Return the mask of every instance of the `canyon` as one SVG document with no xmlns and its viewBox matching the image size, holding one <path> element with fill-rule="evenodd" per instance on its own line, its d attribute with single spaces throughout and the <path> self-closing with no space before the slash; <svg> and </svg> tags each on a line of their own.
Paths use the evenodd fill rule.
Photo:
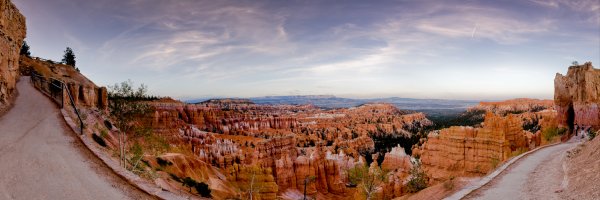
<svg viewBox="0 0 600 200">
<path fill-rule="evenodd" d="M 552 101 L 531 99 L 519 99 L 500 102 L 483 102 L 469 109 L 487 112 L 480 127 L 454 127 L 428 132 L 427 128 L 433 124 L 425 114 L 399 110 L 391 104 L 372 103 L 355 107 L 325 110 L 311 105 L 258 105 L 247 99 L 216 99 L 194 104 L 189 104 L 166 98 L 147 102 L 154 110 L 140 118 L 140 126 L 151 127 L 154 132 L 167 138 L 170 143 L 186 147 L 190 151 L 186 158 L 202 163 L 213 172 L 200 177 L 180 171 L 170 172 L 178 177 L 195 177 L 199 180 L 210 182 L 219 179 L 223 188 L 211 187 L 219 199 L 247 194 L 249 182 L 261 186 L 252 197 L 264 199 L 291 198 L 303 197 L 306 178 L 312 178 L 306 185 L 306 194 L 317 199 L 352 198 L 360 193 L 355 187 L 349 186 L 348 171 L 353 167 L 363 165 L 382 168 L 387 171 L 388 181 L 380 186 L 376 195 L 382 198 L 394 198 L 408 194 L 407 185 L 415 157 L 420 158 L 423 168 L 429 179 L 428 184 L 434 185 L 452 177 L 463 177 L 482 176 L 509 158 L 549 142 L 542 139 L 542 132 L 557 126 Z M 175 188 L 176 182 L 165 174 L 160 182 L 165 183 L 165 188 Z M 379 141 L 392 141 L 392 145 L 384 143 L 375 144 Z M 238 187 L 238 192 L 232 191 L 230 187 Z"/>
<path fill-rule="evenodd" d="M 323 199 L 348 198 L 361 199 L 365 195 L 360 185 L 352 185 L 351 171 L 360 166 L 368 166 L 370 171 L 380 169 L 385 172 L 386 181 L 379 184 L 373 194 L 373 198 L 388 199 L 410 195 L 408 183 L 412 177 L 411 172 L 417 161 L 426 175 L 426 184 L 432 187 L 456 177 L 481 177 L 513 156 L 552 142 L 560 141 L 560 137 L 546 138 L 545 133 L 558 128 L 559 124 L 553 100 L 517 99 L 498 102 L 484 102 L 469 108 L 466 112 L 483 113 L 482 121 L 474 126 L 454 126 L 437 130 L 430 129 L 434 124 L 424 113 L 401 110 L 392 104 L 380 103 L 370 103 L 348 108 L 326 109 L 310 105 L 289 105 L 285 104 L 269 105 L 257 104 L 247 99 L 214 99 L 192 104 L 165 97 L 141 101 L 151 108 L 148 112 L 135 116 L 135 130 L 126 136 L 128 152 L 142 150 L 139 176 L 148 177 L 161 188 L 176 193 L 195 194 L 182 185 L 183 179 L 188 178 L 208 184 L 211 191 L 211 197 L 217 199 L 238 198 L 273 199 L 302 199 L 305 193 L 310 198 Z M 120 130 L 113 126 L 115 119 L 108 115 L 109 93 L 106 88 L 97 86 L 71 67 L 53 63 L 39 58 L 21 58 L 21 70 L 66 81 L 76 104 L 85 117 L 85 136 L 92 138 L 99 135 L 106 144 L 105 153 L 115 155 L 120 145 L 119 138 Z"/>
<path fill-rule="evenodd" d="M 20 76 L 31 76 L 42 82 L 62 84 L 59 106 L 67 119 L 81 119 L 81 137 L 94 141 L 100 152 L 144 180 L 174 194 L 195 198 L 232 199 L 366 199 L 383 199 L 408 198 L 426 187 L 439 187 L 457 178 L 483 177 L 512 158 L 539 147 L 564 141 L 579 131 L 596 133 L 600 126 L 600 70 L 594 68 L 590 62 L 580 65 L 570 66 L 566 75 L 556 74 L 554 81 L 554 101 L 523 98 L 493 102 L 480 102 L 452 100 L 427 100 L 433 103 L 404 98 L 387 98 L 354 100 L 329 96 L 290 96 L 247 99 L 223 98 L 191 103 L 165 97 L 157 98 L 141 95 L 126 103 L 148 109 L 131 115 L 132 120 L 127 122 L 111 114 L 118 99 L 114 88 L 99 86 L 82 74 L 75 67 L 42 58 L 18 55 L 26 33 L 25 18 L 9 0 L 0 0 L 0 41 L 0 113 L 11 106 L 17 93 L 15 89 Z M 424 109 L 465 109 L 450 126 L 441 126 L 426 113 L 404 108 Z M 48 89 L 46 85 L 33 81 L 33 85 L 40 90 Z M 574 161 L 589 164 L 585 157 L 577 156 Z M 584 152 L 591 154 L 598 152 L 585 147 Z M 204 195 L 202 190 L 209 190 L 209 196 Z M 597 138 L 593 146 L 598 146 Z"/>
<path fill-rule="evenodd" d="M 560 133 L 562 127 L 568 127 L 568 119 L 560 105 L 575 105 L 573 119 L 579 124 L 594 127 L 595 122 L 586 109 L 596 106 L 593 88 L 578 89 L 579 84 L 571 83 L 587 76 L 594 83 L 597 71 L 587 64 L 570 68 L 568 76 L 560 78 L 573 94 L 583 94 L 587 100 L 579 100 L 570 93 L 562 95 L 559 91 L 556 100 L 518 99 L 496 102 L 482 102 L 467 109 L 466 113 L 481 113 L 481 121 L 471 126 L 453 126 L 433 131 L 434 123 L 424 113 L 398 109 L 395 105 L 384 103 L 367 103 L 354 107 L 330 109 L 313 105 L 257 104 L 248 99 L 214 99 L 192 104 L 165 97 L 139 101 L 151 109 L 135 116 L 132 129 L 125 137 L 128 160 L 136 157 L 136 151 L 140 151 L 135 167 L 139 168 L 138 175 L 147 178 L 165 190 L 193 195 L 198 191 L 185 188 L 184 178 L 208 184 L 213 199 L 240 198 L 269 199 L 297 199 L 306 196 L 315 199 L 361 199 L 366 194 L 361 186 L 353 183 L 352 171 L 361 166 L 367 166 L 370 172 L 380 170 L 384 172 L 386 181 L 379 183 L 371 196 L 378 199 L 390 199 L 411 195 L 409 183 L 413 177 L 412 170 L 418 165 L 426 175 L 425 186 L 436 186 L 458 177 L 481 177 L 507 160 L 522 153 L 550 143 L 558 142 L 569 134 Z M 111 89 L 97 86 L 73 67 L 38 58 L 20 57 L 20 70 L 22 74 L 33 74 L 41 76 L 46 80 L 62 80 L 70 93 L 62 95 L 65 100 L 71 96 L 83 117 L 85 137 L 97 137 L 106 143 L 102 148 L 107 155 L 118 155 L 121 132 L 115 125 L 116 119 L 109 115 Z M 75 119 L 75 111 L 65 106 L 71 118 Z M 552 132 L 560 134 L 546 136 Z M 70 103 L 67 99 L 63 105 Z"/>
<path fill-rule="evenodd" d="M 153 111 L 137 116 L 137 126 L 151 128 L 151 134 L 163 139 L 169 147 L 165 151 L 144 153 L 143 160 L 146 164 L 146 170 L 158 173 L 154 180 L 160 187 L 175 192 L 188 192 L 180 183 L 185 176 L 209 184 L 214 199 L 240 198 L 277 199 L 299 199 L 306 194 L 309 198 L 324 199 L 362 199 L 364 194 L 361 187 L 352 184 L 350 172 L 358 166 L 368 166 L 370 171 L 380 169 L 385 171 L 386 181 L 378 185 L 373 197 L 381 199 L 389 199 L 411 195 L 408 184 L 412 177 L 411 170 L 418 165 L 426 175 L 426 186 L 434 186 L 446 183 L 457 177 L 479 177 L 485 175 L 511 158 L 541 146 L 558 142 L 570 136 L 561 108 L 561 102 L 580 102 L 578 110 L 596 105 L 593 88 L 576 89 L 581 85 L 568 82 L 583 77 L 596 77 L 594 68 L 587 64 L 570 68 L 568 78 L 564 78 L 574 94 L 587 94 L 587 101 L 571 100 L 572 94 L 561 95 L 559 86 L 563 83 L 557 83 L 557 98 L 553 100 L 517 99 L 495 102 L 482 102 L 467 109 L 466 113 L 482 113 L 481 121 L 471 126 L 453 126 L 436 130 L 430 128 L 435 124 L 423 113 L 401 110 L 393 105 L 384 103 L 369 103 L 349 108 L 323 109 L 313 105 L 257 104 L 247 99 L 214 99 L 192 104 L 166 98 L 144 101 Z M 118 130 L 113 127 L 105 137 L 113 151 L 118 144 L 116 137 Z M 589 114 L 585 112 L 578 117 L 572 117 L 580 124 L 594 126 Z M 97 122 L 110 121 L 110 117 L 97 113 Z M 99 122 L 91 132 L 102 132 L 104 126 Z M 133 143 L 144 143 L 149 138 L 141 138 Z"/>
<path fill-rule="evenodd" d="M 260 192 L 262 199 L 273 199 L 278 195 L 291 195 L 303 193 L 304 179 L 312 176 L 315 179 L 306 185 L 306 193 L 311 196 L 346 197 L 352 194 L 354 189 L 346 186 L 348 181 L 346 171 L 359 163 L 366 163 L 364 156 L 371 157 L 371 162 L 376 165 L 372 157 L 384 157 L 382 165 L 384 169 L 397 171 L 387 187 L 391 197 L 402 195 L 403 180 L 411 166 L 409 157 L 401 146 L 393 147 L 389 153 L 375 154 L 374 138 L 387 136 L 409 138 L 432 123 L 421 113 L 406 113 L 389 104 L 366 104 L 361 106 L 342 109 L 325 110 L 309 105 L 257 105 L 247 100 L 233 99 L 211 100 L 196 104 L 187 104 L 167 99 L 164 99 L 148 103 L 155 108 L 154 112 L 145 118 L 144 123 L 159 133 L 175 137 L 183 136 L 185 143 L 189 143 L 196 158 L 227 172 L 234 182 L 247 182 L 243 175 L 248 173 L 244 168 L 255 166 L 265 169 L 271 169 L 267 174 L 260 172 L 261 176 L 266 176 L 264 185 L 272 185 Z"/>
</svg>

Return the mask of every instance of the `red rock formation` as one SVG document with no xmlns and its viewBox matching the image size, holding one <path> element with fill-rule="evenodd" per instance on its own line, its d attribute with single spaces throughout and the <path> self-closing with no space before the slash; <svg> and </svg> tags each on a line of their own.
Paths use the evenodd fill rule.
<svg viewBox="0 0 600 200">
<path fill-rule="evenodd" d="M 312 179 L 307 184 L 307 195 L 346 196 L 349 191 L 346 187 L 347 179 L 346 170 L 358 163 L 361 153 L 374 151 L 374 142 L 369 135 L 376 134 L 396 134 L 408 136 L 431 123 L 422 113 L 407 114 L 388 104 L 367 104 L 356 108 L 329 110 L 322 110 L 311 106 L 269 105 L 257 105 L 245 100 L 212 100 L 196 104 L 186 104 L 169 99 L 163 99 L 158 101 L 148 102 L 154 109 L 153 113 L 143 117 L 141 122 L 152 127 L 161 134 L 180 139 L 191 146 L 194 153 L 201 160 L 226 171 L 236 171 L 229 174 L 244 173 L 241 169 L 250 166 L 256 166 L 262 169 L 270 169 L 271 175 L 277 187 L 273 191 L 279 194 L 287 193 L 296 194 L 304 192 L 304 182 L 307 177 Z M 406 172 L 410 168 L 405 166 L 408 159 L 404 158 L 394 160 L 396 153 L 391 153 L 386 163 L 395 163 L 402 162 L 402 169 L 394 168 L 393 183 L 386 185 L 389 197 L 395 197 L 401 194 Z M 272 196 L 268 195 L 260 198 L 268 199 Z"/>
<path fill-rule="evenodd" d="M 586 127 L 590 126 L 597 130 L 600 129 L 600 110 L 599 106 L 600 102 L 600 70 L 593 68 L 591 61 L 584 64 L 577 66 L 570 66 L 566 75 L 566 76 L 557 73 L 554 81 L 555 89 L 554 101 L 558 115 L 558 121 L 561 126 L 565 127 L 574 128 L 574 124 L 580 127 Z"/>
<path fill-rule="evenodd" d="M 407 155 L 401 145 L 393 148 L 390 152 L 385 154 L 385 158 L 381 165 L 381 169 L 392 172 L 388 178 L 388 183 L 384 185 L 383 193 L 382 195 L 388 198 L 391 198 L 401 196 L 406 193 L 404 188 L 410 173 L 410 169 L 412 168 L 411 156 Z"/>
<path fill-rule="evenodd" d="M 381 165 L 382 170 L 386 170 L 393 171 L 399 169 L 403 170 L 407 170 L 411 168 L 412 165 L 410 159 L 411 157 L 405 153 L 404 148 L 400 147 L 402 146 L 398 146 L 393 148 L 390 152 L 386 153 L 385 156 L 384 160 Z"/>
<path fill-rule="evenodd" d="M 217 103 L 187 104 L 179 102 L 169 102 L 159 101 L 151 103 L 155 108 L 154 120 L 149 122 L 152 127 L 156 129 L 171 129 L 179 127 L 182 123 L 194 125 L 200 129 L 217 133 L 230 134 L 251 134 L 266 129 L 290 129 L 297 126 L 297 120 L 293 117 L 287 117 L 279 116 L 278 112 L 286 112 L 285 108 L 279 108 L 275 106 L 260 106 L 252 104 L 236 105 Z"/>
<path fill-rule="evenodd" d="M 254 166 L 250 166 L 236 165 L 232 168 L 230 177 L 232 181 L 237 183 L 242 191 L 244 199 L 249 199 L 251 190 L 253 199 L 261 199 L 266 200 L 277 199 L 277 194 L 279 190 L 274 178 L 273 173 L 271 168 L 261 168 Z"/>
<path fill-rule="evenodd" d="M 30 58 L 24 56 L 20 58 L 20 65 L 21 71 L 33 71 L 49 80 L 53 78 L 64 82 L 69 90 L 74 103 L 79 106 L 90 108 L 98 108 L 101 110 L 107 109 L 108 105 L 107 89 L 104 87 L 98 87 L 91 81 L 81 74 L 74 68 L 71 66 L 59 64 L 38 58 Z M 70 103 L 70 99 L 67 93 L 64 91 L 63 96 L 65 107 Z"/>
<path fill-rule="evenodd" d="M 429 134 L 427 141 L 422 145 L 421 149 L 415 149 L 415 154 L 419 154 L 425 170 L 428 175 L 435 181 L 443 180 L 451 176 L 477 176 L 482 175 L 495 168 L 497 164 L 510 157 L 512 152 L 519 148 L 529 148 L 526 135 L 523 131 L 521 119 L 515 115 L 509 115 L 505 117 L 498 116 L 488 112 L 485 118 L 484 124 L 482 128 L 463 127 L 452 127 L 435 132 Z"/>
<path fill-rule="evenodd" d="M 19 74 L 19 55 L 22 43 L 26 35 L 26 26 L 25 18 L 10 0 L 1 0 L 0 3 L 0 60 L 0 111 L 8 105 L 12 103 L 10 101 L 14 94 Z"/>
<path fill-rule="evenodd" d="M 143 158 L 152 168 L 161 168 L 160 173 L 165 176 L 154 181 L 164 188 L 169 188 L 178 192 L 176 193 L 188 192 L 187 188 L 177 189 L 181 187 L 182 183 L 176 181 L 189 177 L 195 180 L 195 181 L 207 183 L 211 190 L 211 194 L 214 199 L 224 199 L 237 197 L 237 191 L 233 188 L 237 187 L 226 180 L 229 178 L 217 168 L 210 165 L 192 156 L 188 156 L 177 153 L 169 153 L 156 157 L 148 155 Z M 168 163 L 162 165 L 158 163 L 158 159 L 162 159 Z M 175 176 L 179 178 L 179 180 L 174 180 L 166 178 Z"/>
<path fill-rule="evenodd" d="M 262 183 L 270 185 L 268 190 L 261 195 L 261 199 L 271 199 L 277 195 L 300 194 L 304 193 L 304 182 L 307 177 L 312 178 L 307 184 L 306 194 L 323 197 L 334 195 L 347 196 L 356 191 L 346 187 L 347 179 L 346 171 L 360 162 L 362 152 L 373 151 L 375 143 L 369 135 L 386 134 L 410 135 L 412 131 L 418 130 L 431 123 L 422 113 L 405 114 L 388 104 L 368 104 L 360 107 L 347 109 L 323 110 L 312 107 L 254 105 L 250 102 L 234 103 L 235 101 L 214 101 L 190 105 L 171 100 L 163 100 L 150 103 L 156 111 L 145 121 L 161 133 L 177 132 L 171 136 L 182 138 L 183 142 L 191 145 L 194 153 L 200 159 L 228 173 L 228 181 L 243 185 L 249 183 L 246 178 L 235 178 L 241 176 L 248 176 L 248 167 L 255 166 L 263 170 L 260 174 Z M 473 176 L 482 175 L 510 156 L 514 151 L 531 148 L 540 144 L 539 140 L 540 130 L 555 124 L 554 112 L 550 110 L 537 111 L 536 103 L 527 104 L 522 101 L 509 101 L 501 104 L 510 106 L 494 106 L 494 111 L 502 111 L 503 114 L 487 113 L 482 128 L 454 127 L 431 134 L 425 144 L 413 151 L 421 157 L 424 168 L 434 182 L 453 176 Z M 396 147 L 385 155 L 381 168 L 389 172 L 388 182 L 381 186 L 378 196 L 393 199 L 406 193 L 405 187 L 412 165 L 410 156 L 406 155 L 401 147 Z M 523 130 L 524 121 L 531 121 L 538 128 L 531 128 L 532 133 Z M 511 112 L 523 110 L 522 114 L 508 114 Z M 276 125 L 281 123 L 274 119 L 283 119 L 285 125 Z"/>
</svg>

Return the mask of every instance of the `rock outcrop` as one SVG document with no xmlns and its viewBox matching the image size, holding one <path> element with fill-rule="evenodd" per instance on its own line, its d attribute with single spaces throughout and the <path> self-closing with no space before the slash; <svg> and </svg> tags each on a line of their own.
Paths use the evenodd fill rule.
<svg viewBox="0 0 600 200">
<path fill-rule="evenodd" d="M 568 127 L 572 130 L 577 127 L 586 128 L 592 127 L 596 130 L 600 129 L 600 110 L 599 106 L 600 102 L 600 70 L 593 67 L 591 62 L 588 62 L 582 65 L 570 66 L 566 75 L 564 76 L 558 73 L 556 75 L 554 82 L 555 89 L 554 100 L 558 114 L 558 121 L 561 126 Z"/>
<path fill-rule="evenodd" d="M 183 124 L 192 124 L 202 130 L 218 133 L 237 135 L 240 134 L 250 134 L 258 132 L 259 130 L 272 129 L 290 129 L 298 125 L 295 117 L 284 117 L 280 115 L 288 113 L 285 107 L 275 106 L 262 106 L 250 104 L 235 105 L 212 101 L 200 104 L 185 104 L 181 102 L 169 100 L 163 100 L 149 103 L 156 109 L 153 118 L 146 122 L 150 124 L 154 129 L 171 129 L 180 127 Z"/>
<path fill-rule="evenodd" d="M 381 165 L 381 168 L 385 171 L 391 172 L 388 178 L 388 182 L 383 186 L 383 190 L 381 194 L 386 199 L 390 199 L 394 197 L 401 196 L 406 193 L 405 188 L 406 182 L 409 178 L 410 170 L 413 166 L 411 161 L 412 157 L 406 154 L 404 150 L 401 146 L 393 147 L 390 152 L 386 153 L 384 160 Z"/>
<path fill-rule="evenodd" d="M 168 153 L 157 157 L 150 155 L 144 156 L 144 162 L 147 163 L 149 167 L 161 169 L 160 173 L 172 178 L 178 177 L 174 180 L 172 179 L 158 178 L 155 182 L 163 188 L 170 188 L 175 190 L 182 185 L 182 179 L 188 177 L 198 182 L 202 182 L 207 183 L 211 191 L 212 198 L 217 199 L 225 199 L 233 197 L 236 193 L 234 185 L 226 180 L 227 178 L 225 174 L 221 173 L 219 169 L 204 162 L 197 159 L 196 157 L 184 155 L 179 153 Z M 180 190 L 176 193 L 188 192 L 187 188 Z M 268 177 L 264 177 L 260 181 L 265 182 L 264 178 L 267 178 L 266 182 L 268 183 Z M 259 183 L 258 178 L 256 183 Z"/>
<path fill-rule="evenodd" d="M 511 156 L 511 153 L 519 148 L 529 148 L 529 142 L 526 135 L 523 130 L 521 120 L 518 116 L 510 114 L 504 117 L 488 112 L 485 117 L 484 126 L 480 128 L 457 126 L 430 133 L 427 140 L 421 147 L 421 149 L 415 149 L 415 154 L 419 154 L 425 171 L 432 178 L 434 182 L 444 180 L 452 176 L 480 176 L 495 168 L 501 162 Z"/>
<path fill-rule="evenodd" d="M 393 148 L 390 152 L 386 153 L 385 156 L 384 160 L 381 165 L 381 168 L 384 170 L 393 171 L 399 169 L 406 170 L 410 169 L 412 165 L 410 159 L 411 157 L 405 153 L 404 149 L 401 146 L 397 145 L 399 146 Z"/>
<path fill-rule="evenodd" d="M 10 0 L 0 0 L 0 112 L 7 106 L 12 103 L 11 100 L 15 93 L 16 87 L 16 83 L 19 77 L 19 57 L 21 46 L 26 35 L 26 25 L 25 18 Z"/>
<path fill-rule="evenodd" d="M 41 76 L 48 81 L 55 79 L 64 82 L 68 90 L 69 90 L 74 103 L 79 106 L 90 108 L 97 108 L 101 110 L 107 109 L 108 105 L 107 87 L 99 87 L 80 73 L 72 66 L 56 63 L 52 61 L 34 57 L 33 59 L 25 56 L 20 57 L 20 71 L 23 73 L 35 73 Z M 63 97 L 65 106 L 68 107 L 70 96 L 65 92 Z"/>
</svg>

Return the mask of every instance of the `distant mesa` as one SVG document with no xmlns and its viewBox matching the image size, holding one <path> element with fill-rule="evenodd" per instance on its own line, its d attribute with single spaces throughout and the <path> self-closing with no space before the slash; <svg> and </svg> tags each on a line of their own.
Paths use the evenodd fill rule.
<svg viewBox="0 0 600 200">
<path fill-rule="evenodd" d="M 468 109 L 471 110 L 483 110 L 500 114 L 504 114 L 511 113 L 515 114 L 518 113 L 531 112 L 535 112 L 551 108 L 554 106 L 553 100 L 545 100 L 525 98 L 519 98 L 515 99 L 508 100 L 495 102 L 482 102 L 478 105 Z"/>
<path fill-rule="evenodd" d="M 196 103 L 197 104 L 237 104 L 247 104 L 245 105 L 255 104 L 249 99 L 243 99 L 229 98 L 226 98 L 222 99 L 211 99 L 204 101 Z"/>
<path fill-rule="evenodd" d="M 427 99 L 403 98 L 398 97 L 380 98 L 361 99 L 337 97 L 333 95 L 297 95 L 293 96 L 273 96 L 255 97 L 247 99 L 239 98 L 226 98 L 224 102 L 245 101 L 249 101 L 261 105 L 313 105 L 320 108 L 327 109 L 347 108 L 359 106 L 368 103 L 387 103 L 392 104 L 403 110 L 413 110 L 427 112 L 434 110 L 465 110 L 469 107 L 477 105 L 480 101 L 466 100 Z M 187 100 L 186 102 L 195 104 L 202 103 L 206 103 L 210 101 L 220 101 L 223 99 L 195 99 L 193 100 Z"/>
</svg>

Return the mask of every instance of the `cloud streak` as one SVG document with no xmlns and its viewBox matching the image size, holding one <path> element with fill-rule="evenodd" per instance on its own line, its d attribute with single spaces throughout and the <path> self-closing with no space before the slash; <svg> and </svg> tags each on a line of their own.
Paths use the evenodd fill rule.
<svg viewBox="0 0 600 200">
<path fill-rule="evenodd" d="M 148 83 L 157 93 L 176 97 L 205 96 L 252 96 L 286 94 L 290 91 L 306 91 L 333 94 L 346 94 L 367 95 L 374 92 L 395 96 L 412 95 L 445 98 L 448 90 L 466 91 L 465 97 L 478 92 L 462 83 L 453 83 L 449 74 L 463 73 L 473 77 L 490 75 L 484 70 L 552 67 L 544 73 L 560 70 L 564 64 L 559 58 L 576 55 L 574 59 L 599 60 L 600 49 L 589 41 L 598 41 L 599 4 L 592 0 L 570 1 L 565 0 L 496 2 L 482 1 L 427 1 L 409 2 L 385 1 L 375 4 L 358 1 L 341 4 L 313 1 L 281 1 L 249 2 L 173 0 L 98 1 L 84 0 L 75 3 L 60 1 L 55 5 L 39 0 L 24 0 L 20 5 L 34 24 L 44 24 L 44 19 L 63 20 L 59 28 L 65 31 L 64 40 L 82 54 L 81 69 L 103 84 L 118 82 L 118 78 L 130 78 Z M 513 77 L 492 77 L 493 86 L 506 85 L 499 96 L 510 96 L 510 90 L 520 90 L 519 84 L 532 84 L 524 80 L 517 80 Z M 41 42 L 33 45 L 33 51 L 50 54 L 51 48 L 45 51 L 35 51 L 46 39 L 42 28 L 30 27 L 30 38 Z M 30 7 L 37 4 L 46 5 L 54 12 L 36 12 Z M 58 9 L 67 5 L 74 13 L 61 15 Z M 548 50 L 558 46 L 562 49 L 588 49 L 571 52 Z M 70 23 L 65 23 L 74 16 L 85 16 Z M 549 86 L 537 85 L 537 89 L 546 91 Z M 548 80 L 539 78 L 532 81 L 548 83 Z M 522 70 L 521 73 L 531 73 L 535 70 Z M 515 96 L 528 91 L 513 92 Z M 459 94 L 450 97 L 458 98 Z"/>
</svg>

